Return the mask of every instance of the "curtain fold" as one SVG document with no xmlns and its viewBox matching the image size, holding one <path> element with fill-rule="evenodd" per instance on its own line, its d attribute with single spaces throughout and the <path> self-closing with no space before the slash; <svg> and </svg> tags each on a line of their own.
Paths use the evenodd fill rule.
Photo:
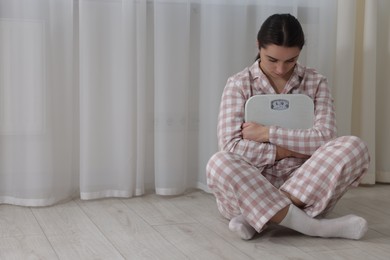
<svg viewBox="0 0 390 260">
<path fill-rule="evenodd" d="M 357 1 L 338 1 L 337 43 L 335 65 L 335 85 L 333 90 L 335 99 L 336 112 L 339 130 L 339 134 L 344 135 L 352 134 L 361 137 L 367 143 L 371 159 L 371 163 L 368 172 L 363 181 L 364 184 L 374 184 L 380 180 L 377 168 L 378 162 L 376 155 L 379 147 L 384 146 L 384 142 L 388 142 L 388 138 L 382 135 L 383 139 L 379 139 L 377 133 L 377 128 L 380 123 L 379 116 L 381 108 L 377 105 L 377 91 L 381 88 L 382 82 L 376 81 L 379 74 L 377 68 L 377 63 L 383 59 L 377 52 L 379 44 L 385 40 L 381 34 L 377 34 L 379 9 L 378 5 L 382 5 L 386 10 L 384 1 L 380 2 L 376 0 L 361 0 Z"/>
<path fill-rule="evenodd" d="M 1 0 L 0 5 L 0 161 L 0 203 L 41 206 L 54 203 L 73 195 L 77 190 L 78 183 L 77 174 L 72 166 L 74 158 L 74 115 L 73 106 L 76 101 L 74 97 L 76 89 L 72 84 L 73 44 L 73 20 L 72 9 L 73 5 L 72 1 L 59 0 L 54 4 L 50 1 L 7 1 Z"/>
<path fill-rule="evenodd" d="M 376 68 L 376 105 L 372 104 L 375 109 L 375 124 L 376 128 L 375 130 L 376 156 L 374 161 L 372 160 L 375 165 L 375 174 L 377 182 L 390 183 L 390 162 L 389 158 L 390 150 L 390 140 L 389 136 L 390 122 L 389 114 L 390 108 L 390 76 L 389 72 L 390 62 L 390 19 L 388 13 L 390 9 L 390 2 L 385 0 L 378 0 L 377 7 L 377 25 L 376 29 L 378 42 L 377 43 L 376 54 L 377 59 Z"/>
<path fill-rule="evenodd" d="M 354 88 L 353 105 L 353 112 L 352 116 L 353 120 L 353 128 L 352 133 L 361 137 L 367 142 L 372 161 L 370 165 L 368 174 L 363 181 L 365 184 L 374 184 L 376 180 L 376 163 L 376 106 L 375 108 L 377 83 L 376 81 L 377 45 L 378 40 L 377 35 L 377 16 L 378 12 L 377 8 L 377 0 L 367 0 L 359 6 L 363 15 L 359 16 L 363 18 L 361 36 L 358 31 L 356 39 L 360 36 L 360 42 L 361 44 L 357 54 L 360 58 L 355 65 L 355 72 L 356 72 Z"/>
<path fill-rule="evenodd" d="M 0 0 L 0 203 L 33 206 L 50 205 L 79 195 L 83 199 L 94 199 L 108 197 L 130 197 L 152 192 L 162 195 L 177 195 L 190 188 L 207 189 L 205 171 L 205 166 L 211 155 L 217 151 L 216 126 L 221 94 L 228 77 L 251 64 L 257 54 L 256 35 L 262 22 L 273 13 L 290 12 L 300 20 L 307 37 L 307 41 L 300 58 L 301 63 L 315 68 L 328 78 L 334 96 L 340 135 L 354 134 L 362 137 L 370 147 L 372 162 L 367 183 L 378 181 L 389 181 L 390 166 L 386 157 L 390 148 L 387 132 L 390 126 L 387 117 L 389 92 L 387 68 L 390 62 L 388 2 L 384 0 L 323 0 L 319 1 L 301 0 L 146 0 Z"/>
<path fill-rule="evenodd" d="M 137 34 L 136 6 L 128 2 L 110 1 L 89 1 L 79 0 L 79 35 L 80 77 L 79 85 L 80 93 L 80 190 L 82 199 L 88 199 L 106 197 L 127 197 L 142 194 L 144 189 L 143 184 L 136 181 L 139 177 L 137 170 L 137 165 L 144 163 L 138 159 L 138 154 L 142 155 L 142 151 L 137 151 L 138 147 L 137 143 L 138 127 L 143 122 L 138 122 L 138 102 L 144 102 L 144 100 L 138 100 L 138 94 L 140 88 L 137 83 L 138 73 L 143 67 L 137 67 L 137 41 L 131 37 Z"/>
<path fill-rule="evenodd" d="M 155 1 L 153 13 L 154 23 L 154 100 L 149 100 L 154 103 L 154 115 L 155 119 L 154 124 L 154 166 L 156 193 L 164 195 L 171 195 L 180 194 L 186 190 L 187 174 L 182 174 L 188 172 L 188 151 L 189 146 L 188 139 L 189 135 L 188 130 L 188 118 L 189 114 L 188 107 L 188 94 L 189 86 L 188 82 L 189 74 L 190 53 L 189 44 L 191 12 L 189 1 Z"/>
</svg>

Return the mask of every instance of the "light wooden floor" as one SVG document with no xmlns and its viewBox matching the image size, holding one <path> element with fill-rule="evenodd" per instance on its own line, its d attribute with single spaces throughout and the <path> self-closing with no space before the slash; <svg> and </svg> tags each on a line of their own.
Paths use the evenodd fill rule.
<svg viewBox="0 0 390 260">
<path fill-rule="evenodd" d="M 213 196 L 198 190 L 176 197 L 163 197 L 152 195 L 128 199 L 109 199 L 90 201 L 75 200 L 50 207 L 38 208 L 30 208 L 5 205 L 0 205 L 0 259 L 154 259 L 313 259 L 390 259 L 390 185 L 377 185 L 372 187 L 360 187 L 350 191 L 346 194 L 332 213 L 332 217 L 353 213 L 363 216 L 368 220 L 370 228 L 366 236 L 360 241 L 341 239 L 326 239 L 306 237 L 293 231 L 277 227 L 270 228 L 250 241 L 242 241 L 229 231 L 227 226 L 228 222 L 219 215 Z"/>
</svg>

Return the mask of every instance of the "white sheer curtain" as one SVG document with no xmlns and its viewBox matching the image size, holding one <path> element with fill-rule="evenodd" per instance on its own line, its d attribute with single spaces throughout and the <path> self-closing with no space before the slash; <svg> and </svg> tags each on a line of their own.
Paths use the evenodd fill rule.
<svg viewBox="0 0 390 260">
<path fill-rule="evenodd" d="M 257 53 L 256 35 L 260 25 L 270 14 L 288 12 L 298 17 L 306 31 L 307 42 L 299 62 L 316 68 L 327 76 L 336 95 L 337 109 L 341 114 L 342 133 L 353 133 L 352 111 L 355 97 L 348 98 L 348 102 L 341 102 L 344 84 L 333 85 L 343 79 L 339 71 L 349 69 L 355 64 L 340 58 L 346 52 L 348 58 L 356 53 L 339 42 L 343 35 L 338 29 L 343 27 L 340 1 L 280 0 L 167 0 L 0 0 L 0 203 L 35 206 L 49 205 L 76 196 L 86 199 L 109 197 L 128 197 L 141 195 L 148 191 L 163 195 L 179 194 L 190 188 L 206 189 L 205 166 L 210 156 L 217 150 L 216 127 L 220 97 L 227 78 L 252 63 Z M 380 164 L 383 172 L 390 171 L 383 154 Z M 389 35 L 380 45 L 388 49 Z M 347 77 L 351 83 L 356 75 L 353 70 Z M 380 80 L 387 79 L 382 68 Z M 348 68 L 342 67 L 341 60 L 348 64 Z M 383 152 L 390 148 L 379 145 Z M 381 129 L 378 133 L 388 141 Z M 380 66 L 389 63 L 389 56 Z M 379 91 L 389 94 L 383 86 Z M 354 0 L 347 3 L 356 7 Z M 384 14 L 381 19 L 388 21 Z"/>
<path fill-rule="evenodd" d="M 71 196 L 78 190 L 77 153 L 78 149 L 75 145 L 77 141 L 77 104 L 76 93 L 79 89 L 74 85 L 73 56 L 73 5 L 71 1 L 8 1 L 0 0 L 0 202 L 21 205 L 48 205 Z"/>
<path fill-rule="evenodd" d="M 350 0 L 338 1 L 337 43 L 335 65 L 335 79 L 333 87 L 339 130 L 339 134 L 352 134 L 362 137 L 368 145 L 371 157 L 371 163 L 368 174 L 362 182 L 366 184 L 373 184 L 377 182 L 390 183 L 390 162 L 388 158 L 390 143 L 389 131 L 390 127 L 390 120 L 388 115 L 390 111 L 389 103 L 390 95 L 389 89 L 390 35 L 390 21 L 388 14 L 390 7 L 390 2 L 385 0 L 363 0 L 358 1 Z"/>
<path fill-rule="evenodd" d="M 390 183 L 390 162 L 389 158 L 390 150 L 390 139 L 389 135 L 390 125 L 390 101 L 390 75 L 389 71 L 390 65 L 390 19 L 389 14 L 390 6 L 390 2 L 385 0 L 380 0 L 376 9 L 378 13 L 376 17 L 377 27 L 376 33 L 378 41 L 376 45 L 376 54 L 377 59 L 376 64 L 376 81 L 374 86 L 376 89 L 376 100 L 375 104 L 370 104 L 371 108 L 375 107 L 375 134 L 374 132 L 376 147 L 376 157 L 374 162 L 375 168 L 376 178 L 376 182 L 381 182 Z"/>
</svg>

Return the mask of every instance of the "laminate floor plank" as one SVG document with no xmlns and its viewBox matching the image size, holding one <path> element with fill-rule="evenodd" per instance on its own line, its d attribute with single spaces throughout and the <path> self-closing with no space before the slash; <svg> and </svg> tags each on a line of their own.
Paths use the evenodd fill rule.
<svg viewBox="0 0 390 260">
<path fill-rule="evenodd" d="M 157 231 L 140 217 L 131 209 L 132 199 L 126 205 L 122 200 L 114 199 L 104 199 L 106 200 L 88 201 L 82 201 L 78 200 L 77 202 L 89 218 L 98 226 L 100 230 L 112 243 L 119 252 L 127 259 L 165 259 L 169 260 L 178 259 L 184 259 L 184 255 L 178 251 L 176 247 L 163 238 Z"/>
<path fill-rule="evenodd" d="M 127 200 L 123 200 L 128 207 L 133 210 L 141 217 L 150 225 L 154 226 L 155 225 L 175 224 L 192 223 L 196 223 L 196 220 L 176 206 L 170 201 L 170 197 L 165 197 L 152 194 L 151 195 L 129 199 Z"/>
<path fill-rule="evenodd" d="M 36 220 L 30 208 L 7 205 L 0 205 L 0 259 L 57 259 L 58 257 L 46 237 L 39 224 Z"/>
<path fill-rule="evenodd" d="M 331 218 L 351 214 L 361 215 L 367 219 L 369 226 L 367 234 L 360 240 L 314 238 L 306 236 L 292 230 L 273 225 L 249 241 L 244 241 L 228 229 L 228 221 L 218 212 L 214 196 L 199 190 L 192 190 L 183 195 L 165 197 L 152 194 L 126 199 L 109 199 L 82 201 L 78 199 L 48 207 L 34 208 L 5 205 L 0 205 L 0 259 L 73 259 L 212 259 L 330 259 L 349 259 L 353 260 L 380 259 L 390 259 L 390 185 L 377 185 L 368 187 L 364 186 L 347 192 L 327 218 Z"/>
<path fill-rule="evenodd" d="M 169 241 L 173 244 L 185 255 L 185 259 L 251 259 L 250 257 L 237 249 L 225 240 L 204 226 L 198 223 L 192 224 L 159 225 L 154 227 L 157 230 Z"/>
<path fill-rule="evenodd" d="M 72 201 L 65 204 L 59 204 L 51 207 L 37 208 L 32 209 L 33 212 L 47 238 L 56 252 L 60 259 L 124 259 L 124 257 L 117 251 L 109 240 L 102 234 L 98 228 L 84 212 L 80 208 L 74 201 Z"/>
<path fill-rule="evenodd" d="M 4 237 L 0 238 L 0 259 L 4 259 L 8 260 L 13 259 L 17 260 L 28 259 L 58 259 L 58 256 L 45 236 L 46 235 L 40 235 L 14 236 Z"/>
<path fill-rule="evenodd" d="M 13 237 L 18 236 L 43 235 L 43 232 L 39 224 L 36 220 L 30 208 L 8 205 L 0 205 L 0 238 Z"/>
</svg>

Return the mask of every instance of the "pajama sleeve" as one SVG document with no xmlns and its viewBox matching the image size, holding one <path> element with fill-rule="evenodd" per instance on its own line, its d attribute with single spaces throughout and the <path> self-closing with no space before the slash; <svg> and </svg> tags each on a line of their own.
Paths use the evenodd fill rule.
<svg viewBox="0 0 390 260">
<path fill-rule="evenodd" d="M 227 83 L 223 92 L 218 120 L 218 139 L 220 150 L 228 151 L 242 155 L 253 165 L 260 167 L 266 165 L 275 163 L 276 147 L 269 143 L 261 143 L 243 139 L 242 136 L 242 125 L 244 122 L 244 109 L 246 100 L 250 97 L 249 92 L 250 84 L 244 80 L 235 80 L 230 78 Z"/>
<path fill-rule="evenodd" d="M 317 80 L 310 79 L 306 84 L 312 84 L 311 89 L 315 89 L 313 95 L 315 112 L 314 113 L 314 124 L 312 128 L 304 130 L 298 129 L 288 129 L 276 126 L 271 126 L 269 132 L 269 142 L 271 143 L 302 154 L 312 155 L 319 147 L 332 139 L 336 136 L 336 128 L 334 107 L 333 102 L 327 82 L 325 78 L 321 77 Z"/>
</svg>

